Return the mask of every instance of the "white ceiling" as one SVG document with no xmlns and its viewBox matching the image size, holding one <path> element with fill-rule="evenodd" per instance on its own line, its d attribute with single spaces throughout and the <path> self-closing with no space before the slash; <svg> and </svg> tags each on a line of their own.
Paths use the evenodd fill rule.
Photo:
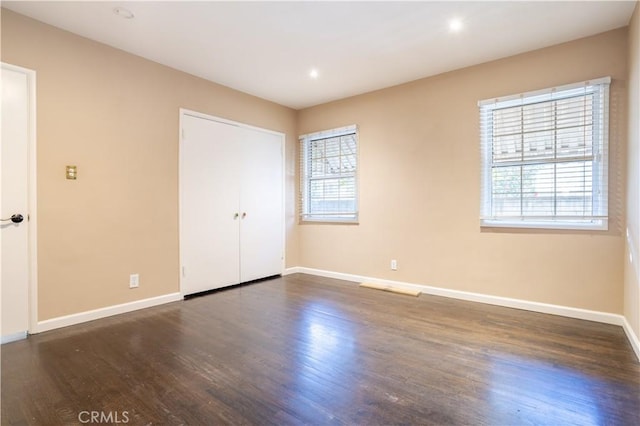
<svg viewBox="0 0 640 426">
<path fill-rule="evenodd" d="M 157 62 L 247 93 L 298 109 L 378 89 L 606 31 L 627 25 L 635 5 L 635 1 L 501 2 L 396 2 L 126 2 L 3 2 L 2 6 L 22 14 Z M 464 30 L 455 34 L 448 30 L 448 20 L 459 17 L 464 23 Z M 115 7 L 125 7 L 136 15 L 134 19 L 123 19 L 112 12 Z M 315 81 L 308 76 L 311 68 L 317 68 L 320 75 Z"/>
</svg>

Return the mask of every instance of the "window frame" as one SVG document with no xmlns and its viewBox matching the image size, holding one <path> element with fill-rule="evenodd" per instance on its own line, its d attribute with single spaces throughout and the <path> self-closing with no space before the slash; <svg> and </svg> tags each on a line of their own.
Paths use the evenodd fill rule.
<svg viewBox="0 0 640 426">
<path fill-rule="evenodd" d="M 597 79 L 503 97 L 478 101 L 480 116 L 481 168 L 480 227 L 584 230 L 608 230 L 609 211 L 608 207 L 609 161 L 609 88 L 611 81 L 610 76 Z M 593 139 L 591 160 L 583 160 L 592 162 L 592 203 L 600 203 L 597 207 L 593 207 L 591 211 L 601 213 L 588 216 L 564 216 L 535 217 L 522 214 L 515 216 L 499 216 L 494 214 L 493 209 L 494 196 L 493 191 L 493 170 L 495 166 L 493 159 L 493 111 L 512 106 L 523 106 L 541 102 L 554 102 L 560 99 L 565 99 L 567 93 L 581 88 L 585 89 L 581 96 L 596 92 L 599 104 L 593 108 L 594 119 L 598 111 L 597 120 L 592 121 Z M 562 158 L 534 160 L 539 164 L 563 164 Z M 524 159 L 515 166 L 523 167 L 528 164 Z M 523 193 L 521 188 L 517 194 L 521 199 Z M 595 196 L 598 191 L 603 194 Z M 554 185 L 558 182 L 554 177 Z M 554 191 L 554 198 L 558 193 Z M 554 132 L 559 129 L 554 127 Z"/>
<path fill-rule="evenodd" d="M 299 136 L 300 146 L 300 180 L 299 203 L 299 217 L 301 222 L 317 222 L 353 224 L 359 223 L 359 172 L 360 168 L 359 149 L 360 149 L 358 125 L 350 125 L 341 127 L 307 134 Z M 356 148 L 355 152 L 356 160 L 356 168 L 353 174 L 354 182 L 354 208 L 353 212 L 339 212 L 344 214 L 342 215 L 326 213 L 314 213 L 310 212 L 310 182 L 317 179 L 310 176 L 310 164 L 308 152 L 310 143 L 314 141 L 349 135 L 355 135 Z"/>
</svg>

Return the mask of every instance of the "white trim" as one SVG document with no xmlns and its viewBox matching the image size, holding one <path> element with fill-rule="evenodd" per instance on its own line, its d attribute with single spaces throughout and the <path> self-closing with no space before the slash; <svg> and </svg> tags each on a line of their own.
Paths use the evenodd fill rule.
<svg viewBox="0 0 640 426">
<path fill-rule="evenodd" d="M 10 343 L 12 342 L 26 339 L 27 335 L 26 331 L 22 332 L 20 332 L 4 336 L 1 336 L 0 343 L 1 344 Z"/>
<path fill-rule="evenodd" d="M 29 70 L 28 73 L 30 96 L 30 125 L 29 147 L 29 158 L 28 162 L 29 172 L 29 239 L 30 263 L 29 267 L 30 285 L 29 292 L 30 304 L 29 308 L 30 312 L 29 331 L 33 331 L 34 326 L 38 323 L 38 261 L 37 257 L 38 249 L 37 226 L 37 158 L 36 110 L 36 72 Z"/>
<path fill-rule="evenodd" d="M 639 361 L 640 361 L 640 340 L 638 336 L 634 332 L 631 326 L 627 321 L 626 317 L 623 317 L 622 327 Z"/>
<path fill-rule="evenodd" d="M 29 306 L 28 307 L 28 331 L 33 332 L 38 321 L 38 283 L 37 240 L 37 157 L 36 82 L 36 71 L 26 68 L 3 62 L 1 62 L 1 68 L 25 74 L 27 79 L 29 103 L 28 120 L 28 179 L 28 231 L 29 259 L 28 274 L 29 278 L 28 289 Z M 4 337 L 7 338 L 14 335 Z"/>
<path fill-rule="evenodd" d="M 307 273 L 309 272 L 304 272 L 303 269 L 305 270 L 308 268 L 296 267 L 289 267 L 291 268 L 286 268 L 283 272 L 283 276 L 289 275 L 297 273 Z"/>
<path fill-rule="evenodd" d="M 592 222 L 582 222 L 571 220 L 571 219 L 565 222 L 559 221 L 529 221 L 528 219 L 524 218 L 518 220 L 514 219 L 501 220 L 499 219 L 484 219 L 480 218 L 480 228 L 517 228 L 540 229 L 582 230 L 593 230 L 597 231 L 601 230 L 608 231 L 608 218 L 597 219 Z"/>
<path fill-rule="evenodd" d="M 281 136 L 285 141 L 285 133 L 264 128 L 251 125 L 244 123 L 231 120 L 195 111 L 184 108 L 179 108 L 180 118 L 180 131 L 182 131 L 182 119 L 183 115 L 188 115 L 194 117 L 222 123 L 238 127 L 250 129 L 262 132 L 276 135 Z"/>
<path fill-rule="evenodd" d="M 357 211 L 354 213 L 348 213 L 340 214 L 336 217 L 330 217 L 335 213 L 327 213 L 326 216 L 317 216 L 323 214 L 301 214 L 301 221 L 305 223 L 307 222 L 326 223 L 336 223 L 355 224 L 359 224 L 359 212 Z M 355 217 L 347 217 L 351 215 Z"/>
<path fill-rule="evenodd" d="M 333 137 L 341 136 L 349 134 L 358 133 L 358 126 L 354 124 L 350 125 L 328 130 L 324 130 L 303 135 L 299 136 L 298 140 L 308 139 L 312 140 L 323 139 L 330 136 Z"/>
<path fill-rule="evenodd" d="M 412 290 L 418 290 L 427 294 L 506 307 L 573 318 L 586 320 L 622 326 L 626 320 L 622 315 L 571 307 L 503 297 L 436 287 L 411 283 L 381 279 L 358 275 L 301 267 L 287 269 L 288 274 L 296 272 L 356 282 L 369 282 L 377 284 L 387 285 Z"/>
<path fill-rule="evenodd" d="M 490 105 L 496 103 L 503 102 L 528 97 L 550 94 L 550 93 L 580 88 L 586 86 L 591 86 L 603 84 L 611 84 L 611 76 L 605 77 L 574 83 L 531 91 L 510 95 L 502 96 L 478 101 L 478 106 Z"/>
<path fill-rule="evenodd" d="M 73 314 L 54 318 L 38 322 L 35 333 L 38 333 L 91 321 L 98 319 L 134 311 L 168 303 L 183 300 L 181 293 L 171 293 L 164 295 L 158 296 L 126 303 Z"/>
<path fill-rule="evenodd" d="M 286 153 L 286 133 L 281 133 L 282 137 L 281 146 L 282 183 L 281 181 L 282 205 L 281 204 L 282 217 L 282 251 L 280 269 L 281 273 L 286 269 L 286 258 L 287 236 L 286 229 L 287 231 L 287 222 L 286 224 L 287 210 L 286 202 L 287 196 L 287 190 L 286 186 L 287 180 L 287 170 L 286 166 L 287 162 Z M 295 210 L 294 215 L 295 217 Z"/>
</svg>

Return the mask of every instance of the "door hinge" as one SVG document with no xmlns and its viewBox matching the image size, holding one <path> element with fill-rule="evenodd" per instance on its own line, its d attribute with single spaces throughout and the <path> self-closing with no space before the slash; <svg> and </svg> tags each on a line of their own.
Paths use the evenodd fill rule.
<svg viewBox="0 0 640 426">
<path fill-rule="evenodd" d="M 183 278 L 186 277 L 186 267 L 183 266 L 181 269 L 182 269 L 182 276 Z"/>
</svg>

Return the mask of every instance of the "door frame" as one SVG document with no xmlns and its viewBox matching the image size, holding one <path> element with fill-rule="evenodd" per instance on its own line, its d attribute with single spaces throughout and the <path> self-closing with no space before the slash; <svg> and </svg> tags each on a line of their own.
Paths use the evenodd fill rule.
<svg viewBox="0 0 640 426">
<path fill-rule="evenodd" d="M 281 208 L 282 214 L 282 250 L 281 273 L 285 272 L 286 258 L 286 183 L 287 178 L 286 171 L 286 133 L 275 131 L 207 114 L 184 108 L 179 108 L 179 130 L 178 145 L 179 149 L 178 156 L 178 203 L 179 241 L 180 243 L 183 225 L 182 218 L 181 173 L 181 169 L 185 167 L 181 153 L 181 149 L 184 135 L 183 128 L 183 117 L 188 116 L 213 121 L 239 127 L 251 129 L 275 135 L 281 137 L 282 175 L 281 189 L 282 193 L 282 204 Z M 183 261 L 181 247 L 179 247 L 179 288 L 181 296 L 185 295 L 183 288 Z"/>
<path fill-rule="evenodd" d="M 0 62 L 2 69 L 8 70 L 25 74 L 27 79 L 28 103 L 28 138 L 27 147 L 28 157 L 27 161 L 28 175 L 28 201 L 27 214 L 28 240 L 28 325 L 27 333 L 32 334 L 38 332 L 38 273 L 37 250 L 37 148 L 36 125 L 36 71 L 4 62 Z"/>
</svg>

